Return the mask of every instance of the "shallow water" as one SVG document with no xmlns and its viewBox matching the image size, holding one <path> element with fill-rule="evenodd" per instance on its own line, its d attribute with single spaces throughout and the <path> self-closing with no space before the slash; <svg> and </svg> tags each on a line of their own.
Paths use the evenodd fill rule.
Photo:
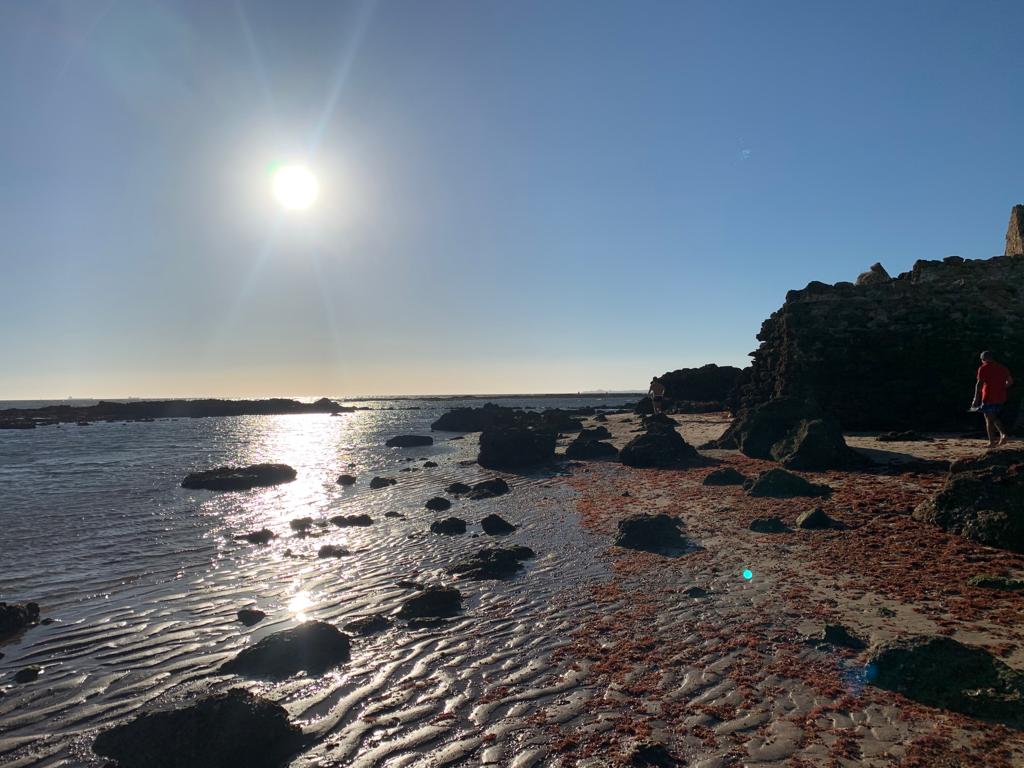
<svg viewBox="0 0 1024 768">
<path fill-rule="evenodd" d="M 295 765 L 413 765 L 430 756 L 430 764 L 486 763 L 530 765 L 531 745 L 522 738 L 532 703 L 552 702 L 571 687 L 575 671 L 553 667 L 549 658 L 588 608 L 584 586 L 602 578 L 606 568 L 597 557 L 604 545 L 578 526 L 570 490 L 551 476 L 507 476 L 513 492 L 496 500 L 456 501 L 448 513 L 431 513 L 422 504 L 456 479 L 470 483 L 496 474 L 458 463 L 475 457 L 475 437 L 449 442 L 450 433 L 435 433 L 434 447 L 388 450 L 383 441 L 397 433 L 424 433 L 439 414 L 459 401 L 398 401 L 366 403 L 374 410 L 345 414 L 167 420 L 150 423 L 101 423 L 0 432 L 0 600 L 36 600 L 54 624 L 37 627 L 3 647 L 0 669 L 0 762 L 13 765 L 75 765 L 95 760 L 88 748 L 97 731 L 149 705 L 187 698 L 201 689 L 226 687 L 240 680 L 215 673 L 218 665 L 247 643 L 311 617 L 342 624 L 366 614 L 393 611 L 411 592 L 394 584 L 401 579 L 450 582 L 442 570 L 453 560 L 493 541 L 479 530 L 478 520 L 494 511 L 521 527 L 506 540 L 531 546 L 539 555 L 511 582 L 463 582 L 464 615 L 441 628 L 413 632 L 396 628 L 373 638 L 355 638 L 352 663 L 318 679 L 298 678 L 277 685 L 244 683 L 282 703 L 304 727 L 322 737 Z M 219 494 L 179 488 L 184 473 L 224 463 L 287 462 L 299 472 L 297 481 L 274 488 Z M 317 527 L 307 538 L 293 534 L 290 519 L 367 512 L 376 523 L 366 528 Z M 452 514 L 472 523 L 467 536 L 431 535 L 429 522 Z M 539 408 L 622 403 L 624 398 L 500 401 Z M 280 537 L 264 548 L 233 540 L 231 536 L 266 526 Z M 269 615 L 251 630 L 234 621 L 237 609 L 256 605 Z M 36 683 L 13 685 L 13 672 L 30 663 L 44 668 Z M 351 549 L 349 558 L 320 560 L 315 552 L 327 542 Z M 399 479 L 391 489 L 369 490 L 368 481 L 375 473 Z M 342 471 L 360 478 L 352 489 L 336 485 Z M 403 513 L 405 519 L 385 518 L 388 511 Z M 424 458 L 440 463 L 425 469 Z"/>
</svg>

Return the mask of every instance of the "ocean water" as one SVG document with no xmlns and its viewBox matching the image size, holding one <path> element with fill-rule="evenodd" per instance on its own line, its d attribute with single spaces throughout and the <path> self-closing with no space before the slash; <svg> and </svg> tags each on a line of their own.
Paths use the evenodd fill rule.
<svg viewBox="0 0 1024 768">
<path fill-rule="evenodd" d="M 478 764 L 484 751 L 500 764 L 528 751 L 526 712 L 511 705 L 480 707 L 473 703 L 487 690 L 513 683 L 541 700 L 551 696 L 549 658 L 586 608 L 584 585 L 604 574 L 600 542 L 579 527 L 572 510 L 572 493 L 552 474 L 505 475 L 514 490 L 505 497 L 480 501 L 456 500 L 449 513 L 429 513 L 422 504 L 456 480 L 471 483 L 497 474 L 466 463 L 476 456 L 476 435 L 452 441 L 453 433 L 434 433 L 434 446 L 391 450 L 384 440 L 401 433 L 429 434 L 429 424 L 448 408 L 482 404 L 483 400 L 402 400 L 357 402 L 372 409 L 347 414 L 166 420 L 0 431 L 0 601 L 37 601 L 52 624 L 36 627 L 0 649 L 0 763 L 14 765 L 99 765 L 88 747 L 96 733 L 146 707 L 187 700 L 202 691 L 241 683 L 282 703 L 304 728 L 322 738 L 295 765 L 428 765 L 440 751 L 451 758 L 444 764 Z M 216 668 L 244 645 L 310 617 L 341 624 L 364 615 L 393 612 L 411 592 L 396 581 L 452 582 L 444 567 L 494 540 L 482 535 L 477 521 L 495 511 L 520 527 L 507 540 L 533 547 L 539 554 L 514 581 L 460 584 L 466 597 L 464 616 L 441 628 L 414 632 L 397 628 L 377 637 L 355 639 L 352 663 L 318 679 L 301 678 L 271 685 L 220 675 Z M 180 489 L 185 473 L 226 463 L 287 462 L 299 472 L 295 483 L 233 494 Z M 497 403 L 535 408 L 620 405 L 636 395 L 562 399 L 500 398 Z M 470 534 L 449 537 L 429 533 L 430 521 L 450 514 L 469 520 Z M 368 513 L 376 523 L 366 528 L 335 528 L 325 518 L 359 512 Z M 280 536 L 267 547 L 253 546 L 232 537 L 265 526 Z M 267 612 L 267 619 L 250 629 L 235 622 L 235 611 L 250 604 Z M 43 668 L 37 682 L 17 686 L 12 674 L 30 663 Z M 325 543 L 347 546 L 352 556 L 322 561 L 315 553 Z M 288 521 L 306 515 L 319 522 L 311 536 L 297 536 Z M 368 480 L 379 473 L 399 480 L 391 489 L 369 490 Z M 356 487 L 343 488 L 335 482 L 341 472 L 358 476 Z M 501 728 L 485 742 L 483 731 L 497 722 Z"/>
</svg>

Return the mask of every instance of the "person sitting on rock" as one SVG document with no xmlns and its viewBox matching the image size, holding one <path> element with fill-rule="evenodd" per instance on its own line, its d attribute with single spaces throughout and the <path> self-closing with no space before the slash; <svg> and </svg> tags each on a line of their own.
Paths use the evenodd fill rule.
<svg viewBox="0 0 1024 768">
<path fill-rule="evenodd" d="M 1008 389 L 1013 383 L 1012 376 L 1007 368 L 995 360 L 992 351 L 983 351 L 980 356 L 981 364 L 977 371 L 977 380 L 972 408 L 981 411 L 985 419 L 987 433 L 989 438 L 989 447 L 1006 444 L 1007 434 L 999 415 L 1007 400 Z"/>
<path fill-rule="evenodd" d="M 651 398 L 654 414 L 660 414 L 664 412 L 664 396 L 666 389 L 663 383 L 658 377 L 654 377 L 651 382 L 648 393 Z"/>
</svg>

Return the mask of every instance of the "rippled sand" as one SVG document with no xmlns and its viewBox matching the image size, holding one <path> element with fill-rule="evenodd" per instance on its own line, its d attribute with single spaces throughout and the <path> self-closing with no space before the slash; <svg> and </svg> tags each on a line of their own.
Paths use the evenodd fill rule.
<svg viewBox="0 0 1024 768">
<path fill-rule="evenodd" d="M 467 598 L 462 616 L 439 628 L 411 631 L 397 627 L 373 638 L 354 638 L 352 662 L 321 678 L 244 685 L 281 703 L 318 741 L 294 766 L 605 766 L 623 762 L 636 739 L 651 737 L 691 766 L 1024 766 L 1024 740 L 1019 733 L 920 706 L 862 685 L 854 652 L 811 648 L 802 638 L 828 618 L 875 639 L 906 631 L 944 631 L 967 642 L 985 644 L 1021 668 L 1021 595 L 976 593 L 961 582 L 998 566 L 1024 568 L 1022 558 L 972 545 L 909 521 L 906 509 L 941 482 L 941 474 L 824 474 L 838 493 L 823 506 L 850 529 L 764 537 L 746 530 L 752 518 L 775 513 L 791 523 L 806 502 L 750 499 L 736 488 L 703 488 L 706 470 L 633 470 L 611 462 L 572 465 L 569 476 L 506 475 L 513 492 L 497 499 L 457 502 L 442 515 L 416 507 L 455 480 L 471 482 L 494 475 L 463 463 L 476 453 L 473 436 L 431 451 L 437 469 L 410 462 L 417 472 L 387 471 L 400 483 L 373 496 L 333 490 L 329 505 L 310 492 L 308 514 L 317 518 L 366 511 L 377 521 L 368 528 L 316 527 L 311 537 L 293 536 L 286 517 L 269 518 L 280 537 L 264 548 L 236 542 L 229 536 L 266 523 L 268 511 L 285 504 L 295 518 L 303 508 L 301 487 L 253 491 L 259 502 L 228 513 L 232 495 L 196 498 L 218 523 L 197 548 L 196 558 L 211 556 L 214 567 L 179 571 L 117 587 L 117 601 L 103 600 L 104 591 L 56 607 L 57 624 L 35 628 L 5 650 L 0 676 L 32 662 L 45 668 L 37 683 L 5 687 L 0 703 L 0 762 L 12 765 L 100 765 L 88 748 L 97 731 L 140 710 L 239 683 L 215 670 L 241 647 L 309 616 L 341 624 L 364 615 L 394 611 L 411 592 L 396 581 L 453 582 L 442 570 L 455 559 L 491 542 L 476 523 L 493 511 L 521 527 L 503 541 L 531 546 L 539 555 L 511 582 L 459 582 Z M 681 515 L 697 549 L 676 559 L 610 547 L 617 519 L 638 511 L 663 511 Z M 725 428 L 723 415 L 683 416 L 686 439 L 699 444 Z M 429 534 L 429 521 L 452 514 L 472 523 L 467 536 Z M 248 604 L 268 612 L 264 621 L 248 630 L 235 620 L 235 611 Z M 731 452 L 711 454 L 749 474 L 764 465 Z M 344 544 L 352 556 L 320 561 L 315 552 L 325 543 Z M 611 417 L 610 424 L 620 445 L 636 426 L 630 417 Z M 684 594 L 693 585 L 709 591 L 702 599 Z M 406 519 L 383 517 L 392 504 Z"/>
</svg>

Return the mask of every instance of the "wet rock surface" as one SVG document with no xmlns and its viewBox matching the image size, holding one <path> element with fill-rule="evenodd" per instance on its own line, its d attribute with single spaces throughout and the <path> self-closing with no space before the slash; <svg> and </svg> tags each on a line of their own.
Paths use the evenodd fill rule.
<svg viewBox="0 0 1024 768">
<path fill-rule="evenodd" d="M 465 494 L 471 491 L 473 487 L 461 482 L 454 482 L 445 489 L 448 494 L 455 495 L 460 495 Z"/>
<path fill-rule="evenodd" d="M 42 671 L 41 667 L 34 665 L 30 665 L 17 670 L 13 677 L 14 682 L 18 684 L 25 684 L 33 682 L 38 678 Z"/>
<path fill-rule="evenodd" d="M 444 511 L 448 509 L 452 506 L 451 502 L 447 499 L 443 497 L 431 497 L 424 505 L 426 509 L 433 511 Z"/>
<path fill-rule="evenodd" d="M 615 545 L 626 548 L 648 551 L 676 550 L 685 548 L 689 543 L 682 534 L 680 521 L 675 517 L 662 513 L 652 515 L 641 513 L 624 518 L 618 522 L 618 532 L 615 539 Z"/>
<path fill-rule="evenodd" d="M 812 483 L 799 476 L 781 469 L 772 469 L 761 473 L 757 478 L 750 482 L 747 492 L 752 496 L 759 497 L 783 498 L 800 497 L 828 497 L 831 493 L 831 488 L 826 485 Z"/>
<path fill-rule="evenodd" d="M 267 487 L 295 481 L 297 472 L 290 466 L 283 464 L 264 463 L 241 467 L 225 466 L 188 474 L 181 483 L 181 488 L 221 491 L 232 491 L 245 490 L 257 487 Z"/>
<path fill-rule="evenodd" d="M 322 559 L 333 558 L 338 558 L 348 556 L 351 554 L 349 550 L 342 546 L 336 545 L 322 545 L 318 551 L 318 558 Z"/>
<path fill-rule="evenodd" d="M 457 588 L 442 586 L 432 586 L 425 588 L 420 592 L 404 601 L 397 614 L 399 618 L 406 619 L 429 618 L 446 618 L 456 615 L 461 610 L 462 594 Z"/>
<path fill-rule="evenodd" d="M 475 484 L 467 491 L 469 500 L 479 500 L 497 497 L 505 494 L 509 492 L 510 488 L 508 484 L 504 479 L 498 478 L 488 479 Z"/>
<path fill-rule="evenodd" d="M 343 628 L 348 632 L 362 636 L 367 636 L 380 633 L 389 629 L 392 625 L 392 621 L 385 615 L 378 614 L 360 618 L 345 624 Z"/>
<path fill-rule="evenodd" d="M 40 609 L 37 603 L 29 602 L 24 604 L 0 602 L 0 643 L 7 640 L 30 627 L 34 626 L 40 622 Z"/>
<path fill-rule="evenodd" d="M 372 525 L 374 521 L 370 516 L 364 513 L 359 514 L 341 515 L 332 516 L 328 521 L 335 526 L 340 527 L 364 527 Z"/>
<path fill-rule="evenodd" d="M 500 516 L 496 514 L 490 514 L 481 520 L 481 527 L 486 534 L 493 535 L 502 535 L 511 533 L 516 530 L 516 526 L 510 523 Z"/>
<path fill-rule="evenodd" d="M 454 517 L 451 517 L 433 522 L 430 526 L 430 531 L 437 534 L 452 535 L 457 535 L 466 533 L 467 527 L 466 521 L 460 518 Z"/>
<path fill-rule="evenodd" d="M 119 768 L 225 768 L 229 766 L 245 766 L 253 768 L 276 768 L 285 764 L 290 756 L 301 748 L 305 741 L 301 730 L 291 723 L 283 707 L 237 687 L 227 692 L 206 697 L 193 704 L 176 709 L 145 713 L 124 724 L 103 732 L 96 737 L 93 746 L 94 753 L 114 761 Z"/>
<path fill-rule="evenodd" d="M 356 479 L 354 476 L 347 474 L 343 474 L 338 476 L 337 482 L 339 485 L 346 486 L 350 486 L 356 483 Z"/>
<path fill-rule="evenodd" d="M 236 615 L 238 621 L 246 626 L 253 626 L 261 621 L 266 617 L 266 613 L 261 610 L 253 608 L 243 608 L 238 611 Z"/>
<path fill-rule="evenodd" d="M 493 547 L 483 548 L 471 556 L 460 561 L 449 568 L 449 572 L 462 578 L 477 580 L 496 580 L 512 578 L 522 567 L 521 561 L 535 557 L 533 550 L 523 545 L 513 547 Z"/>
<path fill-rule="evenodd" d="M 372 489 L 379 489 L 394 485 L 397 483 L 397 479 L 388 477 L 376 476 L 371 479 L 369 486 Z"/>
<path fill-rule="evenodd" d="M 239 535 L 234 538 L 246 541 L 252 544 L 261 545 L 265 545 L 278 536 L 269 528 L 265 528 Z"/>
<path fill-rule="evenodd" d="M 1017 591 L 1024 590 L 1024 579 L 1014 579 L 1009 577 L 997 575 L 981 575 L 970 578 L 967 583 L 972 586 L 1005 591 Z"/>
<path fill-rule="evenodd" d="M 386 447 L 399 447 L 404 448 L 413 447 L 430 446 L 434 443 L 432 436 L 416 435 L 399 435 L 389 439 L 385 442 Z"/>
<path fill-rule="evenodd" d="M 278 680 L 303 672 L 313 675 L 319 675 L 349 660 L 350 656 L 350 642 L 347 636 L 331 624 L 319 621 L 310 621 L 293 628 L 267 636 L 255 644 L 242 650 L 232 659 L 221 666 L 221 671 L 251 678 Z"/>
</svg>

